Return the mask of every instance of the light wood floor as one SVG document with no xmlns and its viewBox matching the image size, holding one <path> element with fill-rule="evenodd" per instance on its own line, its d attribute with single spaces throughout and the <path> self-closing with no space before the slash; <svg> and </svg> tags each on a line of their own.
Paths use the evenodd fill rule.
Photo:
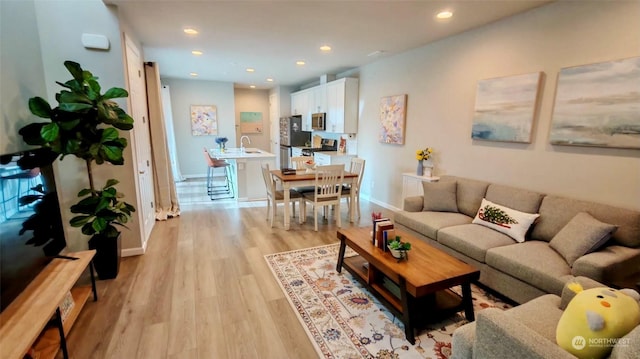
<svg viewBox="0 0 640 359">
<path fill-rule="evenodd" d="M 122 258 L 118 279 L 98 282 L 99 301 L 88 302 L 68 338 L 71 358 L 116 358 L 120 359 L 139 358 L 313 358 L 318 357 L 310 341 L 262 257 L 267 254 L 338 242 L 335 233 L 337 228 L 332 216 L 319 224 L 319 232 L 313 232 L 312 209 L 307 205 L 307 224 L 300 225 L 293 221 L 290 232 L 283 229 L 283 210 L 280 204 L 273 230 L 266 219 L 266 202 L 239 203 L 231 202 L 191 201 L 185 199 L 180 217 L 156 223 L 145 256 Z M 342 207 L 342 226 L 369 226 L 371 210 L 381 211 L 386 215 L 392 214 L 362 199 L 362 217 L 359 224 L 348 223 L 346 203 Z M 179 192 L 192 198 L 196 190 L 188 183 L 179 185 Z"/>
</svg>

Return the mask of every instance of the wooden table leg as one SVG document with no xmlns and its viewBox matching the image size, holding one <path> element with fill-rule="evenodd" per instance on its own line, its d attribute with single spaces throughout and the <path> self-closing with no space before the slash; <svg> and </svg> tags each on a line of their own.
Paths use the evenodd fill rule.
<svg viewBox="0 0 640 359">
<path fill-rule="evenodd" d="M 475 320 L 473 304 L 471 288 L 470 281 L 461 285 L 462 289 L 462 298 L 465 312 L 465 316 L 468 321 L 472 322 Z"/>
<path fill-rule="evenodd" d="M 415 330 L 412 315 L 413 300 L 407 291 L 406 285 L 406 281 L 404 277 L 400 276 L 399 281 L 400 292 L 401 296 L 403 321 L 405 328 L 405 335 L 407 340 L 413 345 L 415 344 Z"/>
<path fill-rule="evenodd" d="M 343 266 L 344 257 L 346 246 L 346 242 L 344 237 L 340 239 L 340 244 L 338 257 L 336 267 L 336 271 L 341 274 L 342 264 Z"/>
<path fill-rule="evenodd" d="M 284 203 L 284 226 L 285 230 L 289 230 L 290 228 L 290 219 L 289 215 L 290 203 L 290 185 L 287 181 L 283 181 Z"/>
</svg>

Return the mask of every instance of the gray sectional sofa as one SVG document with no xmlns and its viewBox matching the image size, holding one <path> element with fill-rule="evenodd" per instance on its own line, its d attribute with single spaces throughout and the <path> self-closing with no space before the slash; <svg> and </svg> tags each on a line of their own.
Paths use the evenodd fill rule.
<svg viewBox="0 0 640 359">
<path fill-rule="evenodd" d="M 608 285 L 615 285 L 640 272 L 640 212 L 591 202 L 550 195 L 508 186 L 454 176 L 444 176 L 435 184 L 424 183 L 425 195 L 405 198 L 403 210 L 393 214 L 396 226 L 413 234 L 434 246 L 476 267 L 481 271 L 480 282 L 518 303 L 522 303 L 545 294 L 560 295 L 566 283 L 578 276 L 584 276 Z M 531 227 L 524 242 L 519 243 L 507 235 L 482 225 L 471 223 L 480 208 L 483 198 L 496 204 L 523 212 L 540 214 Z M 566 246 L 569 237 L 569 246 L 580 245 L 584 240 L 581 229 L 582 225 L 573 217 L 585 211 L 597 222 L 618 226 L 603 246 L 592 252 L 577 256 L 569 262 L 561 246 L 550 244 L 555 237 L 558 244 L 561 236 Z"/>
</svg>

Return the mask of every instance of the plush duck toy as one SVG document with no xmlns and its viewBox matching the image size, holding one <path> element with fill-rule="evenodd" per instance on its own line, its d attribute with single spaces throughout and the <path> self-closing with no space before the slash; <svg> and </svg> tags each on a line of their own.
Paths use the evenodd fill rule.
<svg viewBox="0 0 640 359">
<path fill-rule="evenodd" d="M 556 341 L 559 346 L 581 359 L 604 358 L 610 353 L 618 339 L 625 335 L 640 324 L 640 294 L 634 290 L 630 289 L 617 290 L 603 287 L 584 290 L 579 283 L 571 283 L 568 288 L 577 293 L 569 303 L 558 323 L 556 333 Z"/>
</svg>

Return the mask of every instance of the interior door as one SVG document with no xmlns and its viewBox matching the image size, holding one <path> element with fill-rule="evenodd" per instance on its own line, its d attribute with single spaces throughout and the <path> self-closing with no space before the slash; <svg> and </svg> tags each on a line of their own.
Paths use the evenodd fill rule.
<svg viewBox="0 0 640 359">
<path fill-rule="evenodd" d="M 142 248 L 145 249 L 148 238 L 155 223 L 154 192 L 150 134 L 146 93 L 146 86 L 142 59 L 141 54 L 135 43 L 125 34 L 125 58 L 127 66 L 130 114 L 135 120 L 131 140 L 134 151 L 134 165 L 137 175 L 138 214 L 141 225 Z"/>
<path fill-rule="evenodd" d="M 270 137 L 270 152 L 274 154 L 278 154 L 280 149 L 279 138 L 280 133 L 279 120 L 279 97 L 276 93 L 269 95 L 269 99 Z M 276 168 L 280 168 L 280 156 L 276 156 Z"/>
</svg>

